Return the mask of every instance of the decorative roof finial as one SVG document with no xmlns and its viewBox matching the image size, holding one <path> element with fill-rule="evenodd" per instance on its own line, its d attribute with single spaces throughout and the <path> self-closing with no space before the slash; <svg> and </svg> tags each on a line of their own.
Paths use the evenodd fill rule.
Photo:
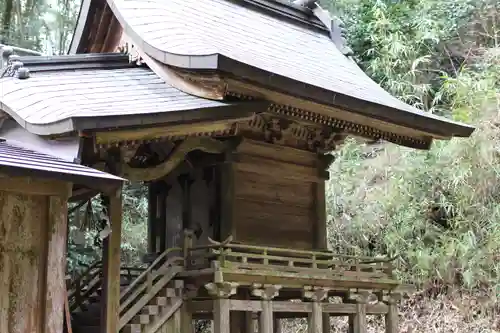
<svg viewBox="0 0 500 333">
<path fill-rule="evenodd" d="M 351 48 L 347 45 L 346 36 L 346 30 L 343 22 L 337 16 L 333 16 L 326 10 L 317 4 L 315 4 L 315 8 L 312 9 L 315 16 L 329 29 L 330 33 L 330 37 L 333 42 L 340 51 L 347 57 L 352 56 L 353 52 Z"/>
<path fill-rule="evenodd" d="M 25 79 L 29 78 L 29 70 L 23 67 L 24 65 L 20 60 L 19 56 L 14 54 L 10 54 L 7 61 L 7 65 L 0 74 L 0 78 L 5 76 L 9 76 L 13 77 L 15 76 L 20 79 Z M 5 59 L 6 52 L 5 54 L 6 47 L 4 47 L 2 51 L 3 51 L 2 55 Z M 9 48 L 6 50 L 10 52 Z"/>
</svg>

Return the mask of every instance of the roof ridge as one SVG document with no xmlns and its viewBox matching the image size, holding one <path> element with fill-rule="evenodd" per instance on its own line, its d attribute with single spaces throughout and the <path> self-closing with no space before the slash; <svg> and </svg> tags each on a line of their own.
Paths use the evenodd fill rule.
<svg viewBox="0 0 500 333">
<path fill-rule="evenodd" d="M 19 64 L 18 68 L 22 67 L 26 69 L 31 73 L 36 72 L 59 71 L 64 70 L 89 69 L 113 69 L 120 68 L 137 67 L 137 65 L 130 62 L 129 55 L 122 53 L 91 53 L 89 54 L 55 55 L 51 56 L 14 56 L 15 58 L 9 58 L 9 62 L 7 66 L 15 62 Z"/>
<path fill-rule="evenodd" d="M 20 56 L 19 60 L 23 62 L 23 64 L 27 66 L 32 65 L 53 64 L 57 64 L 88 63 L 93 63 L 100 62 L 98 63 L 115 62 L 128 62 L 129 58 L 127 54 L 121 53 L 89 53 L 85 54 L 60 55 L 46 56 Z"/>
<path fill-rule="evenodd" d="M 315 16 L 311 8 L 301 6 L 285 0 L 229 0 L 227 1 L 235 2 L 242 5 L 250 6 L 259 10 L 264 11 L 269 14 L 281 17 L 310 27 L 311 28 L 318 30 L 324 33 L 329 33 L 329 28 L 324 25 L 322 21 Z"/>
</svg>

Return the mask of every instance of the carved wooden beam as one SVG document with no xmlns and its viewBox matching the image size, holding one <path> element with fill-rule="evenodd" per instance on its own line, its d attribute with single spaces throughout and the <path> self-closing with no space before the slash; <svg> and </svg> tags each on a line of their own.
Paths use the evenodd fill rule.
<svg viewBox="0 0 500 333">
<path fill-rule="evenodd" d="M 132 181 L 150 181 L 164 177 L 170 173 L 184 161 L 188 153 L 195 150 L 200 150 L 207 153 L 216 154 L 224 152 L 224 151 L 232 146 L 230 141 L 223 142 L 212 138 L 196 137 L 194 138 L 189 138 L 179 144 L 173 151 L 168 159 L 164 162 L 152 168 L 133 168 L 126 164 L 122 166 L 123 172 L 122 177 L 123 177 Z"/>
<path fill-rule="evenodd" d="M 344 142 L 346 135 L 329 127 L 320 124 L 308 123 L 273 114 L 267 112 L 254 115 L 249 121 L 239 122 L 238 131 L 248 138 L 274 144 L 296 148 L 313 152 L 324 153 L 334 151 L 338 146 Z"/>
<path fill-rule="evenodd" d="M 221 121 L 203 122 L 195 123 L 153 127 L 147 128 L 140 128 L 123 130 L 95 132 L 95 143 L 98 147 L 115 146 L 137 146 L 144 143 L 148 143 L 152 141 L 180 140 L 189 137 L 229 136 L 234 135 L 236 128 L 233 120 L 219 120 Z"/>
<path fill-rule="evenodd" d="M 338 108 L 320 104 L 273 91 L 231 78 L 225 78 L 228 85 L 228 95 L 240 96 L 251 96 L 257 99 L 262 99 L 270 101 L 276 104 L 270 107 L 274 113 L 290 116 L 318 123 L 330 125 L 341 125 L 349 135 L 387 140 L 392 142 L 407 141 L 419 146 L 424 145 L 428 139 L 429 133 L 385 122 Z M 449 139 L 449 137 L 438 136 L 432 135 L 438 139 Z"/>
</svg>

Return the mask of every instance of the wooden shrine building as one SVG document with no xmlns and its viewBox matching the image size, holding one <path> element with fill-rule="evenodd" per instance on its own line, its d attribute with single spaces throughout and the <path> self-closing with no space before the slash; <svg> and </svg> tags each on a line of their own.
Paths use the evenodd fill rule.
<svg viewBox="0 0 500 333">
<path fill-rule="evenodd" d="M 75 149 L 65 154 L 81 164 L 115 174 L 129 180 L 147 182 L 149 189 L 148 255 L 144 259 L 147 266 L 119 290 L 118 285 L 125 268 L 118 269 L 120 258 L 116 248 L 119 223 L 114 222 L 104 263 L 96 265 L 71 285 L 69 295 L 75 333 L 118 333 L 193 332 L 194 319 L 212 320 L 215 333 L 255 333 L 254 320 L 258 320 L 260 333 L 279 332 L 281 318 L 309 318 L 310 333 L 330 332 L 330 316 L 348 316 L 352 333 L 365 333 L 367 315 L 385 315 L 388 333 L 397 333 L 397 291 L 400 283 L 393 276 L 389 261 L 339 255 L 328 250 L 326 233 L 325 188 L 332 151 L 348 136 L 385 141 L 417 149 L 429 149 L 433 140 L 470 136 L 475 128 L 427 113 L 399 101 L 375 83 L 350 59 L 339 22 L 314 2 L 301 0 L 291 4 L 276 0 L 84 0 L 69 55 L 49 57 L 17 57 L 4 47 L 4 56 L 8 58 L 0 83 L 0 135 L 11 134 L 30 144 L 73 142 Z M 83 200 L 95 195 L 95 190 L 80 188 L 78 197 Z"/>
</svg>

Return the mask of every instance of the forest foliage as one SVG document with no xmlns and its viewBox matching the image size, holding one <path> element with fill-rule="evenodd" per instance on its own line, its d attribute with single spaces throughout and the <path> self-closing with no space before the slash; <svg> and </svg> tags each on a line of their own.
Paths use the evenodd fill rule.
<svg viewBox="0 0 500 333">
<path fill-rule="evenodd" d="M 498 115 L 500 100 L 500 4 L 496 1 L 417 0 L 399 1 L 365 0 L 355 1 L 345 0 L 337 10 L 345 22 L 349 33 L 349 41 L 362 68 L 385 88 L 403 100 L 424 110 L 476 125 L 477 130 L 471 139 L 456 139 L 434 143 L 433 148 L 427 152 L 411 150 L 388 144 L 359 145 L 351 139 L 337 154 L 337 159 L 331 170 L 331 179 L 327 193 L 331 235 L 336 235 L 334 242 L 355 251 L 378 255 L 399 256 L 397 262 L 402 279 L 414 281 L 426 288 L 460 287 L 500 296 L 500 216 L 498 171 L 500 134 Z"/>
<path fill-rule="evenodd" d="M 399 257 L 396 261 L 401 278 L 416 281 L 423 287 L 459 286 L 493 295 L 500 293 L 500 191 L 499 170 L 500 125 L 498 121 L 500 64 L 500 14 L 498 1 L 492 0 L 322 0 L 323 4 L 343 20 L 347 29 L 348 41 L 355 54 L 355 60 L 372 78 L 393 94 L 423 110 L 477 125 L 478 129 L 471 139 L 457 139 L 436 143 L 429 152 L 411 150 L 384 143 L 362 145 L 351 139 L 336 154 L 337 158 L 331 169 L 331 180 L 327 188 L 329 231 L 332 247 L 349 249 L 354 252 Z M 80 0 L 0 0 L 0 42 L 41 51 L 48 54 L 61 54 L 67 51 L 80 6 Z M 145 249 L 146 202 L 144 189 L 139 184 L 128 184 L 125 193 L 125 208 L 123 260 L 136 262 Z M 95 199 L 89 209 L 85 204 L 72 217 L 69 268 L 76 268 L 99 257 L 99 245 L 91 222 L 99 219 L 99 201 Z"/>
</svg>

